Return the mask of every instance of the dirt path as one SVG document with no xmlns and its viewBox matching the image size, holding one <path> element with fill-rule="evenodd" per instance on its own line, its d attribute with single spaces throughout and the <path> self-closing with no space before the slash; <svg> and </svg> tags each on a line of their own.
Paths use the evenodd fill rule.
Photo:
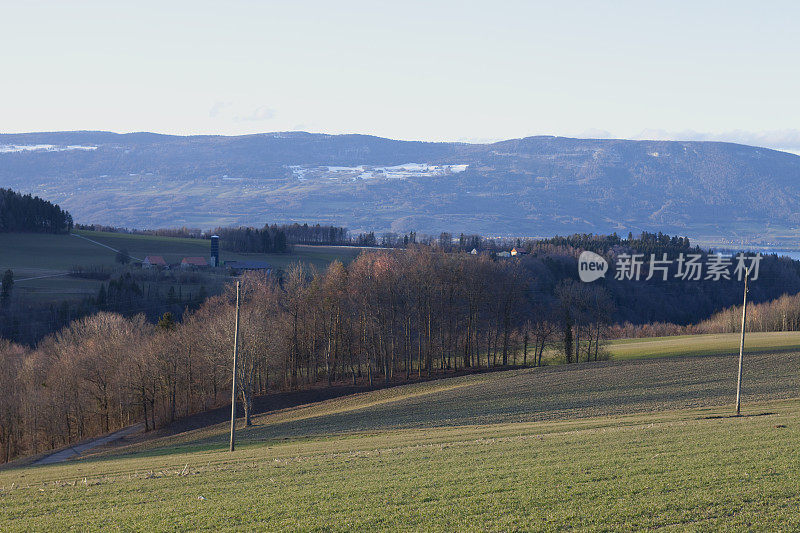
<svg viewBox="0 0 800 533">
<path fill-rule="evenodd" d="M 33 463 L 33 465 L 42 465 L 58 463 L 68 460 L 85 452 L 110 443 L 143 430 L 143 424 L 140 423 L 117 431 L 96 439 L 77 444 L 44 457 Z"/>
</svg>

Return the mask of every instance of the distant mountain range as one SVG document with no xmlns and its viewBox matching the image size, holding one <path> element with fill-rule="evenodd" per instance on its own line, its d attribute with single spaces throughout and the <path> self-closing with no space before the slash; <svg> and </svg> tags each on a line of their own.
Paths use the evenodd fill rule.
<svg viewBox="0 0 800 533">
<path fill-rule="evenodd" d="M 792 243 L 800 233 L 800 157 L 770 149 L 716 142 L 597 140 L 539 136 L 484 144 L 407 142 L 362 135 L 331 135 L 297 132 L 234 136 L 171 136 L 148 133 L 60 132 L 0 135 L 0 186 L 40 195 L 67 208 L 78 222 L 144 228 L 188 225 L 203 228 L 229 224 L 262 225 L 267 222 L 317 222 L 344 225 L 354 231 L 472 232 L 487 235 L 538 236 L 583 232 L 662 231 L 715 240 Z"/>
</svg>

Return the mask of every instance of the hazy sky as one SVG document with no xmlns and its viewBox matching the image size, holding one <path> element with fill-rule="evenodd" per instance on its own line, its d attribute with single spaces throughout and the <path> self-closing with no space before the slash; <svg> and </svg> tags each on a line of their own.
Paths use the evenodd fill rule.
<svg viewBox="0 0 800 533">
<path fill-rule="evenodd" d="M 555 2 L 487 2 L 343 1 L 329 2 L 221 0 L 217 2 L 0 1 L 0 132 L 80 129 L 228 134 L 291 130 L 338 133 L 360 132 L 401 139 L 478 141 L 541 134 L 593 136 L 726 139 L 800 151 L 800 43 L 798 2 Z"/>
</svg>

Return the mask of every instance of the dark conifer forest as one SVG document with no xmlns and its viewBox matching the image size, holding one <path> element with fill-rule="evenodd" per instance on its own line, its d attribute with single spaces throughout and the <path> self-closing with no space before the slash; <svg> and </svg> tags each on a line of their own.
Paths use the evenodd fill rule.
<svg viewBox="0 0 800 533">
<path fill-rule="evenodd" d="M 23 195 L 10 189 L 0 189 L 0 233 L 15 232 L 50 233 L 67 233 L 72 229 L 73 221 L 71 215 L 57 205 L 30 194 Z"/>
</svg>

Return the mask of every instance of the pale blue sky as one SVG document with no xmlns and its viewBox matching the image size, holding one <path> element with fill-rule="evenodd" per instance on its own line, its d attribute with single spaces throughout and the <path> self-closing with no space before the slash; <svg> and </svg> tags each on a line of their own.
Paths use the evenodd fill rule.
<svg viewBox="0 0 800 533">
<path fill-rule="evenodd" d="M 337 133 L 365 133 L 401 139 L 446 140 L 485 140 L 541 134 L 635 137 L 722 138 L 800 151 L 800 34 L 797 30 L 800 8 L 797 2 L 506 2 L 388 2 L 366 1 L 309 2 L 197 1 L 186 2 L 2 1 L 0 7 L 0 132 L 82 129 L 230 134 L 291 130 Z"/>
</svg>

